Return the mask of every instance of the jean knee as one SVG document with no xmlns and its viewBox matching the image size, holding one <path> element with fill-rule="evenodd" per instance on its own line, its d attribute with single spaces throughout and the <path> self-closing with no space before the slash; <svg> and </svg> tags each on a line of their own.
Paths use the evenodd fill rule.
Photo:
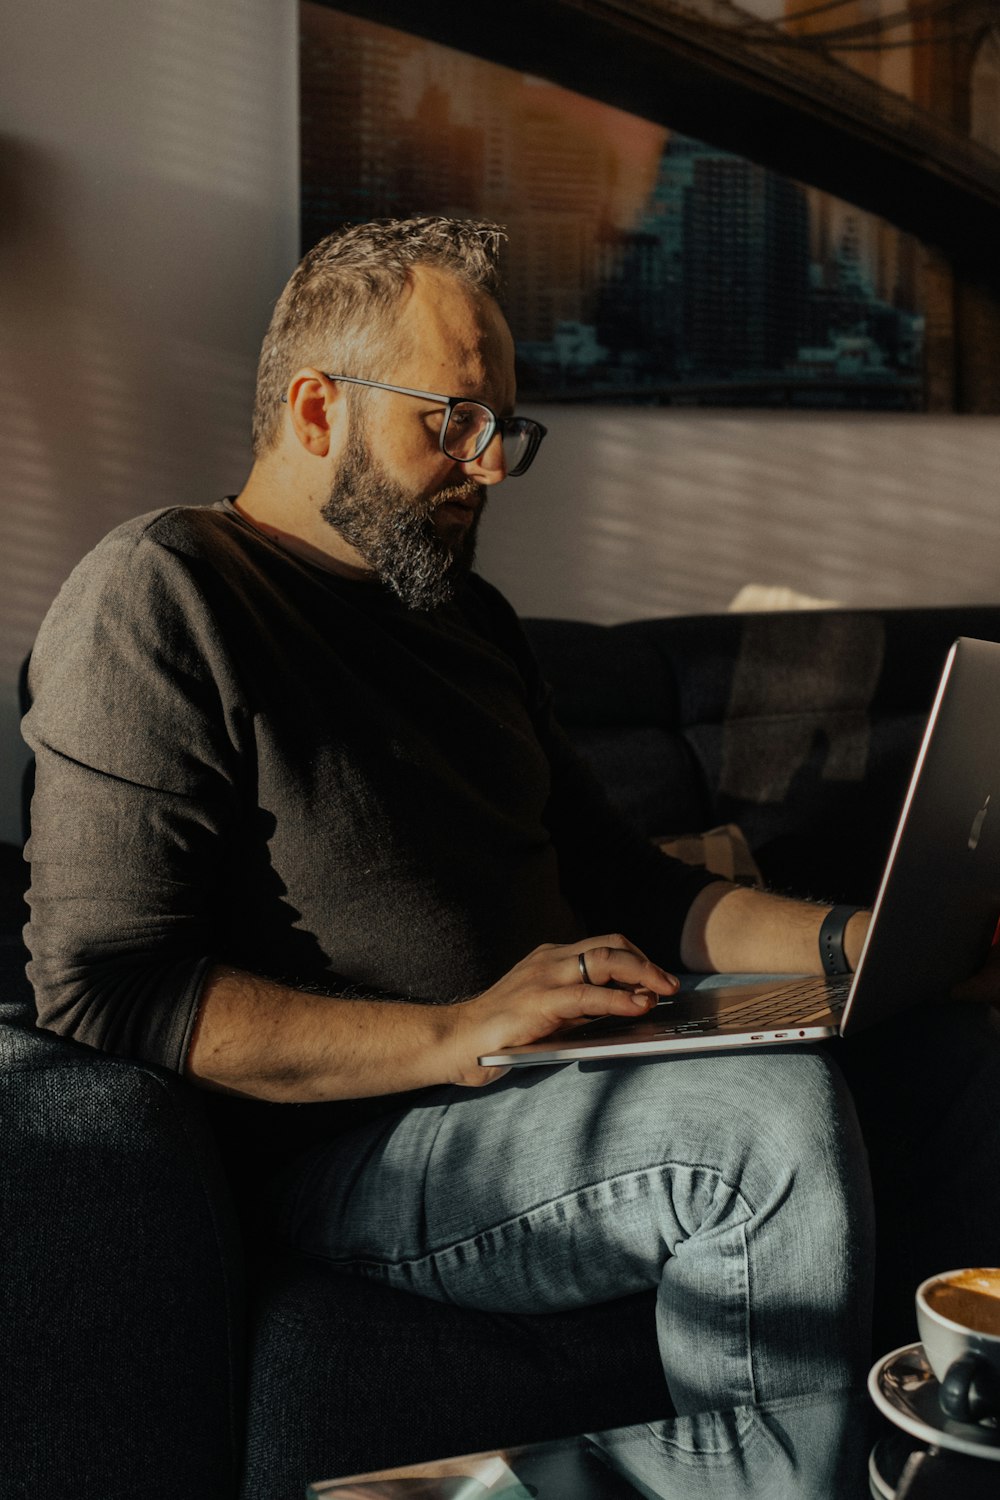
<svg viewBox="0 0 1000 1500">
<path fill-rule="evenodd" d="M 809 1211 L 823 1218 L 847 1216 L 863 1226 L 870 1214 L 870 1190 L 864 1146 L 851 1095 L 841 1073 L 824 1048 L 791 1048 L 747 1055 L 731 1091 L 739 1125 L 737 1147 L 744 1153 L 740 1166 L 748 1197 L 771 1200 L 794 1187 L 799 1204 L 809 1201 Z"/>
<path fill-rule="evenodd" d="M 768 1086 L 756 1102 L 762 1114 L 761 1128 L 775 1132 L 783 1148 L 804 1162 L 815 1156 L 840 1158 L 862 1142 L 851 1092 L 826 1048 L 792 1048 L 772 1055 Z"/>
</svg>

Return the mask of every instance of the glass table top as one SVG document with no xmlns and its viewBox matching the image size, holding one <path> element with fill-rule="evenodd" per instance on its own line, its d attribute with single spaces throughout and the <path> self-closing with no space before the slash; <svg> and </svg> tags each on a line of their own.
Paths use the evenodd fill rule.
<svg viewBox="0 0 1000 1500">
<path fill-rule="evenodd" d="M 569 1439 L 312 1484 L 307 1500 L 499 1500 L 654 1500 L 829 1500 L 865 1500 L 871 1494 L 893 1496 L 907 1457 L 923 1445 L 884 1420 L 864 1390 L 832 1395 L 805 1395 L 767 1405 L 704 1413 Z M 869 1465 L 876 1443 L 886 1488 L 875 1488 Z"/>
<path fill-rule="evenodd" d="M 937 1382 L 920 1344 L 911 1344 L 885 1354 L 870 1370 L 866 1389 L 799 1395 L 770 1403 L 706 1412 L 571 1438 L 312 1484 L 306 1500 L 518 1500 L 734 1500 L 951 1500 L 997 1500 L 1000 1495 L 1000 1418 L 991 1417 L 978 1424 L 957 1423 L 944 1415 L 937 1400 Z"/>
</svg>

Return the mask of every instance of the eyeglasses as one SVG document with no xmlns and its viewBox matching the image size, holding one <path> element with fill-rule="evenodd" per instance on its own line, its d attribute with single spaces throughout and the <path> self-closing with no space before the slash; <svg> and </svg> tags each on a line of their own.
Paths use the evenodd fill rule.
<svg viewBox="0 0 1000 1500">
<path fill-rule="evenodd" d="M 532 463 L 547 429 L 539 422 L 520 416 L 500 417 L 486 404 L 462 397 L 442 395 L 365 379 L 323 372 L 328 380 L 385 390 L 437 403 L 447 408 L 439 439 L 440 450 L 455 462 L 466 463 L 477 459 L 486 451 L 498 431 L 501 436 L 506 477 L 516 477 L 525 473 Z"/>
</svg>

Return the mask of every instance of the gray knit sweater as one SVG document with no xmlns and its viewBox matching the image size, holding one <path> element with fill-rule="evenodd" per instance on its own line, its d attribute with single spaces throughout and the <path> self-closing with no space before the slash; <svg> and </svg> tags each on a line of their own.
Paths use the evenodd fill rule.
<svg viewBox="0 0 1000 1500">
<path fill-rule="evenodd" d="M 536 945 L 620 928 L 666 965 L 676 965 L 682 917 L 707 878 L 654 852 L 618 819 L 552 719 L 547 693 L 513 612 L 491 586 L 472 575 L 453 604 L 430 614 L 409 611 L 379 584 L 346 581 L 284 553 L 223 502 L 209 508 L 167 509 L 115 529 L 75 570 L 50 611 L 33 654 L 26 736 L 37 758 L 37 786 L 32 810 L 30 964 L 41 1024 L 99 1048 L 182 1070 L 206 967 L 217 961 L 331 993 L 443 1003 L 483 990 Z"/>
</svg>

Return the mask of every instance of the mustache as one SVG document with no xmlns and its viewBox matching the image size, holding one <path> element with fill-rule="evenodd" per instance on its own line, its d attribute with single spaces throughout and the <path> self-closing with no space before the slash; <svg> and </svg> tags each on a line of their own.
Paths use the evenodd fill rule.
<svg viewBox="0 0 1000 1500">
<path fill-rule="evenodd" d="M 485 487 L 471 481 L 467 481 L 460 485 L 451 486 L 435 494 L 429 504 L 429 510 L 431 514 L 440 505 L 452 502 L 464 504 L 478 503 L 480 507 L 485 503 Z"/>
</svg>

